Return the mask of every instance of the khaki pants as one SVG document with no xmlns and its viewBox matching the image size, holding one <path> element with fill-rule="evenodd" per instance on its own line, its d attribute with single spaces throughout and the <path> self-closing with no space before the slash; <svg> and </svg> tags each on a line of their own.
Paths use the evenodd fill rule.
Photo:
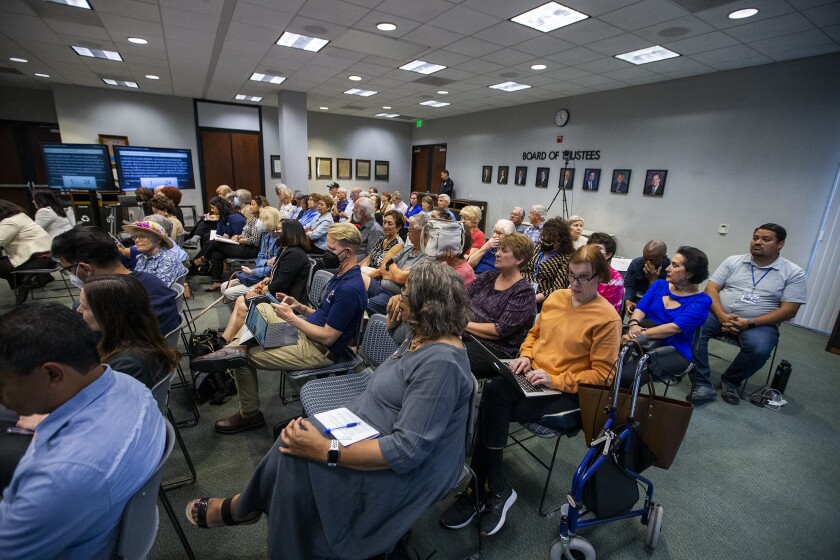
<svg viewBox="0 0 840 560">
<path fill-rule="evenodd" d="M 257 369 L 278 371 L 283 370 L 294 370 L 321 367 L 334 363 L 306 337 L 303 333 L 299 331 L 296 345 L 265 349 L 259 346 L 249 348 L 248 355 L 248 365 L 234 370 L 235 379 L 240 403 L 240 413 L 244 416 L 251 416 L 260 411 Z M 276 314 L 269 304 L 264 303 L 257 306 L 259 313 L 270 323 L 284 322 Z M 239 344 L 239 340 L 242 334 L 241 329 L 231 344 Z"/>
</svg>

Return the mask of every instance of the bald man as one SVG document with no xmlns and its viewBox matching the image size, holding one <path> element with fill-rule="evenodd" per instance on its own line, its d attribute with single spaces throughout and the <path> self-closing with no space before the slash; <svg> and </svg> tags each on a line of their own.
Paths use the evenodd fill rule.
<svg viewBox="0 0 840 560">
<path fill-rule="evenodd" d="M 667 256 L 667 247 L 664 241 L 658 240 L 651 240 L 644 245 L 643 255 L 632 260 L 626 272 L 624 281 L 625 291 L 623 305 L 624 312 L 628 315 L 632 314 L 636 304 L 652 283 L 659 279 L 666 279 L 666 268 L 670 265 L 670 260 Z"/>
</svg>

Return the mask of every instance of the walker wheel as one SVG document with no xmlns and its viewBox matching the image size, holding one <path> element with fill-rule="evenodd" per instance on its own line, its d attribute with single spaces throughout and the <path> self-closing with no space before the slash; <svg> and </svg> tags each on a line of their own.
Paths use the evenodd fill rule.
<svg viewBox="0 0 840 560">
<path fill-rule="evenodd" d="M 659 504 L 655 504 L 650 508 L 649 517 L 644 540 L 646 546 L 651 549 L 654 549 L 658 543 L 662 525 L 663 507 Z"/>
<path fill-rule="evenodd" d="M 571 557 L 564 556 L 562 541 L 558 539 L 554 541 L 550 549 L 550 560 L 596 560 L 596 555 L 595 550 L 589 542 L 581 537 L 571 537 L 569 545 Z"/>
</svg>

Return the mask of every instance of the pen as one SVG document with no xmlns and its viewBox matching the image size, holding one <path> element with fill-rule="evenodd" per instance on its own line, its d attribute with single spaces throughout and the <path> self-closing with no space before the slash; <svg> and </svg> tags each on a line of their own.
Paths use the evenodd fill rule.
<svg viewBox="0 0 840 560">
<path fill-rule="evenodd" d="M 357 422 L 351 422 L 351 423 L 333 428 L 329 428 L 324 430 L 324 434 L 330 434 L 337 430 L 338 430 L 355 427 L 359 425 L 361 423 Z"/>
</svg>

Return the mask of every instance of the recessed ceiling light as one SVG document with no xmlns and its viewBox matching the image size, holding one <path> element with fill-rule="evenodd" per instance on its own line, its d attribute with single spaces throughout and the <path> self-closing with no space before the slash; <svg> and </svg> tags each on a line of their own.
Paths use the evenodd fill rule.
<svg viewBox="0 0 840 560">
<path fill-rule="evenodd" d="M 118 52 L 100 49 L 91 49 L 84 47 L 76 46 L 72 46 L 72 49 L 79 55 L 85 57 L 89 57 L 117 61 L 124 61 Z"/>
<path fill-rule="evenodd" d="M 397 27 L 395 24 L 388 22 L 384 22 L 377 24 L 376 28 L 382 31 L 393 31 L 397 29 Z"/>
<path fill-rule="evenodd" d="M 320 110 L 329 110 L 329 108 L 324 106 L 319 107 Z"/>
<path fill-rule="evenodd" d="M 532 86 L 511 81 L 506 82 L 488 86 L 489 88 L 494 89 L 498 89 L 504 91 L 511 92 L 531 88 Z"/>
<path fill-rule="evenodd" d="M 449 92 L 445 90 L 441 90 L 437 91 L 437 94 L 444 95 L 450 94 L 449 93 Z"/>
<path fill-rule="evenodd" d="M 133 88 L 140 88 L 136 82 L 103 78 L 103 82 L 109 85 L 126 87 Z"/>
<path fill-rule="evenodd" d="M 288 32 L 284 32 L 276 43 L 277 45 L 300 49 L 312 52 L 319 52 L 329 41 Z"/>
<path fill-rule="evenodd" d="M 418 104 L 422 105 L 434 107 L 442 107 L 450 105 L 450 103 L 432 100 L 428 100 L 420 103 Z"/>
<path fill-rule="evenodd" d="M 354 81 L 361 81 L 362 79 L 363 78 L 357 75 L 351 75 L 350 77 L 349 75 L 349 80 Z"/>
<path fill-rule="evenodd" d="M 550 2 L 510 19 L 512 21 L 543 32 L 549 32 L 559 28 L 564 27 L 588 18 L 589 16 L 555 2 Z"/>
<path fill-rule="evenodd" d="M 617 55 L 615 57 L 637 65 L 640 65 L 680 56 L 678 53 L 669 50 L 663 47 L 657 45 L 652 47 Z"/>
<path fill-rule="evenodd" d="M 142 38 L 136 37 L 128 37 L 127 40 L 131 43 L 140 45 L 144 45 L 148 44 L 148 41 Z"/>
<path fill-rule="evenodd" d="M 50 76 L 49 74 L 41 73 L 36 73 L 34 74 L 36 77 L 45 78 L 50 78 Z"/>
<path fill-rule="evenodd" d="M 160 78 L 159 76 L 155 75 L 147 74 L 149 75 L 145 75 L 146 78 L 152 80 L 159 80 Z"/>
<path fill-rule="evenodd" d="M 745 9 L 742 9 L 731 12 L 728 16 L 731 19 L 742 19 L 750 17 L 758 13 L 759 10 L 754 8 L 749 8 Z"/>
<path fill-rule="evenodd" d="M 13 62 L 23 63 L 27 63 L 29 62 L 27 59 L 15 57 L 12 57 L 8 59 Z"/>
<path fill-rule="evenodd" d="M 415 60 L 400 67 L 400 69 L 423 74 L 431 74 L 447 67 L 419 60 Z"/>
<path fill-rule="evenodd" d="M 393 108 L 390 106 L 382 106 L 382 110 L 383 109 L 389 110 Z"/>
<path fill-rule="evenodd" d="M 255 72 L 251 75 L 250 80 L 271 83 L 275 84 L 279 84 L 283 83 L 286 79 L 285 77 L 279 76 L 260 73 Z"/>
<path fill-rule="evenodd" d="M 399 114 L 385 113 L 379 113 L 375 115 L 376 117 L 393 118 L 400 116 Z"/>
<path fill-rule="evenodd" d="M 244 101 L 256 102 L 260 102 L 263 98 L 258 96 L 251 96 L 239 94 L 235 96 L 235 100 Z"/>
<path fill-rule="evenodd" d="M 532 71 L 533 70 L 544 70 L 548 67 L 544 64 L 535 64 L 531 66 Z"/>
<path fill-rule="evenodd" d="M 62 5 L 66 5 L 72 7 L 80 8 L 89 10 L 92 9 L 87 0 L 46 0 L 46 1 Z"/>
<path fill-rule="evenodd" d="M 354 88 L 343 92 L 346 94 L 354 95 L 366 97 L 374 95 L 379 92 L 373 91 Z"/>
</svg>

